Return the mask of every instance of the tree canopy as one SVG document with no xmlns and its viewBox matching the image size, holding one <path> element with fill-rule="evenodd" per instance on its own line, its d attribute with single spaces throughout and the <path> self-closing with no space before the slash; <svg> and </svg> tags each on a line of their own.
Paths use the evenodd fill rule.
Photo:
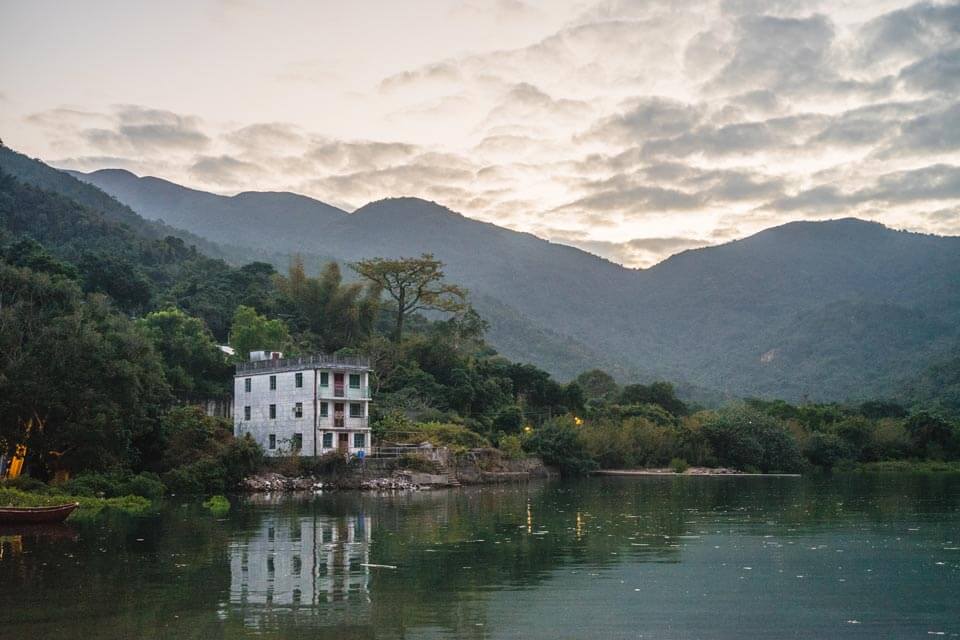
<svg viewBox="0 0 960 640">
<path fill-rule="evenodd" d="M 430 254 L 424 254 L 419 258 L 404 258 L 396 259 L 374 258 L 353 263 L 351 267 L 359 274 L 386 292 L 396 305 L 394 339 L 398 342 L 402 339 L 405 319 L 416 311 L 433 310 L 454 313 L 464 312 L 467 308 L 466 299 L 467 291 L 456 285 L 444 282 L 443 264 Z"/>
</svg>

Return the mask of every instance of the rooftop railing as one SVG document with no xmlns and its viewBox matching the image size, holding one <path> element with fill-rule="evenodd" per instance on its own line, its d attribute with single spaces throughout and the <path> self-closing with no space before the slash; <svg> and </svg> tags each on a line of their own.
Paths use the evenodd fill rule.
<svg viewBox="0 0 960 640">
<path fill-rule="evenodd" d="M 370 368 L 370 359 L 366 356 L 348 356 L 322 354 L 267 360 L 243 362 L 236 365 L 237 374 L 274 370 L 315 367 L 331 367 L 360 368 L 365 369 Z"/>
</svg>

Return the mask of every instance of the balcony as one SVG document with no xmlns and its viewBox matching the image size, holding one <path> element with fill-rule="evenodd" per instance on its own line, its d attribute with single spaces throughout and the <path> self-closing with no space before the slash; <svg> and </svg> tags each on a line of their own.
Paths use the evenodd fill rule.
<svg viewBox="0 0 960 640">
<path fill-rule="evenodd" d="M 358 430 L 367 429 L 369 425 L 368 417 L 352 417 L 337 413 L 331 418 L 321 417 L 318 425 L 318 429 L 322 430 L 331 428 L 337 430 Z"/>
<path fill-rule="evenodd" d="M 333 384 L 328 386 L 318 386 L 318 397 L 322 399 L 368 400 L 371 399 L 370 392 L 370 388 L 365 386 L 357 387 L 351 387 L 344 385 Z"/>
</svg>

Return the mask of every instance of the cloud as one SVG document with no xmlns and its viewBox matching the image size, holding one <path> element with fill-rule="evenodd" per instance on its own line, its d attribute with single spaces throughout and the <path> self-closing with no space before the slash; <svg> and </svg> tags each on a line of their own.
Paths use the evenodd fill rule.
<svg viewBox="0 0 960 640">
<path fill-rule="evenodd" d="M 384 79 L 380 83 L 380 90 L 388 92 L 411 88 L 428 83 L 440 83 L 445 84 L 458 82 L 461 78 L 461 73 L 457 64 L 452 61 L 444 61 L 416 69 L 395 74 Z"/>
<path fill-rule="evenodd" d="M 30 117 L 41 122 L 64 115 L 69 117 L 61 122 L 65 130 L 78 130 L 77 135 L 93 149 L 101 153 L 116 154 L 146 154 L 171 151 L 195 151 L 205 148 L 212 140 L 199 129 L 199 118 L 180 115 L 170 111 L 149 108 L 136 105 L 121 105 L 108 114 L 91 114 L 74 110 L 60 110 L 38 114 Z M 91 121 L 98 121 L 102 126 L 90 127 L 84 126 Z"/>
<path fill-rule="evenodd" d="M 553 126 L 565 122 L 578 123 L 593 111 L 587 101 L 555 98 L 531 83 L 521 82 L 510 87 L 496 106 L 488 114 L 484 125 L 488 127 L 503 123 L 532 122 L 548 123 Z"/>
<path fill-rule="evenodd" d="M 796 115 L 765 120 L 742 122 L 717 127 L 706 125 L 675 137 L 650 140 L 643 145 L 642 152 L 647 157 L 665 156 L 682 157 L 698 154 L 713 156 L 724 156 L 775 150 L 785 150 L 795 147 L 804 141 L 807 135 L 828 120 L 828 117 L 811 114 Z"/>
<path fill-rule="evenodd" d="M 226 187 L 241 186 L 256 180 L 259 175 L 263 173 L 263 169 L 258 165 L 225 155 L 219 156 L 199 156 L 189 169 L 190 175 L 204 182 Z"/>
<path fill-rule="evenodd" d="M 397 142 L 359 141 L 348 141 L 328 140 L 313 144 L 305 153 L 306 157 L 317 162 L 324 170 L 353 172 L 377 170 L 392 166 L 405 161 L 422 150 L 415 145 Z"/>
<path fill-rule="evenodd" d="M 731 92 L 748 91 L 760 86 L 773 91 L 814 91 L 823 86 L 825 81 L 835 77 L 828 63 L 830 50 L 835 34 L 833 23 L 826 16 L 816 15 L 805 18 L 784 18 L 767 15 L 748 15 L 737 20 L 733 46 L 733 55 L 708 84 L 711 89 Z"/>
<path fill-rule="evenodd" d="M 585 139 L 594 139 L 629 144 L 653 137 L 659 138 L 678 135 L 687 132 L 700 122 L 703 116 L 703 109 L 668 98 L 656 96 L 648 96 L 631 100 L 624 111 L 603 119 L 582 136 Z"/>
<path fill-rule="evenodd" d="M 960 94 L 960 47 L 948 50 L 941 51 L 907 66 L 899 72 L 899 79 L 907 88 L 925 93 L 938 93 L 953 96 Z"/>
<path fill-rule="evenodd" d="M 890 141 L 880 155 L 884 157 L 897 157 L 905 155 L 933 154 L 960 150 L 960 103 L 955 103 L 945 109 L 924 114 L 908 120 L 901 125 L 899 134 Z"/>
<path fill-rule="evenodd" d="M 629 264 L 645 264 L 697 243 L 725 241 L 787 220 L 828 215 L 859 215 L 917 230 L 956 230 L 956 165 L 960 163 L 960 3 L 901 0 L 830 2 L 823 0 L 707 0 L 699 4 L 665 0 L 604 0 L 558 3 L 529 0 L 466 1 L 422 26 L 425 40 L 415 53 L 391 47 L 390 72 L 379 78 L 369 60 L 300 50 L 290 60 L 263 68 L 265 89 L 292 106 L 276 121 L 247 120 L 248 107 L 194 112 L 132 104 L 100 109 L 81 104 L 63 104 L 13 121 L 40 138 L 64 166 L 91 169 L 117 165 L 201 188 L 293 190 L 350 208 L 386 196 L 415 195 L 434 199 L 470 215 L 573 244 Z M 488 33 L 501 21 L 500 36 L 487 45 L 438 33 L 446 19 Z M 299 108 L 324 93 L 323 109 Z M 175 96 L 182 104 L 203 105 L 205 100 Z M 392 25 L 370 23 L 374 34 Z"/>
<path fill-rule="evenodd" d="M 360 203 L 390 197 L 412 196 L 429 198 L 443 194 L 449 195 L 452 189 L 462 188 L 468 185 L 475 175 L 472 166 L 461 159 L 426 154 L 409 163 L 388 167 L 333 175 L 308 181 L 305 186 L 308 191 L 335 194 L 335 199 Z M 462 195 L 470 195 L 465 190 Z"/>
<path fill-rule="evenodd" d="M 931 201 L 960 199 L 960 167 L 946 164 L 937 164 L 918 169 L 892 172 L 879 176 L 869 185 L 862 188 L 847 191 L 835 185 L 820 185 L 791 196 L 778 199 L 763 208 L 784 212 L 801 211 L 807 214 L 819 214 L 825 212 L 843 212 L 851 207 L 867 203 L 877 203 L 893 205 Z"/>
<path fill-rule="evenodd" d="M 929 56 L 955 44 L 960 38 L 960 3 L 952 2 L 944 4 L 931 2 L 920 2 L 906 8 L 892 11 L 867 22 L 859 31 L 856 52 L 859 61 L 868 65 L 891 58 L 905 59 Z"/>
<path fill-rule="evenodd" d="M 871 146 L 876 145 L 894 135 L 900 123 L 930 108 L 931 103 L 920 101 L 913 102 L 890 102 L 873 104 L 846 111 L 832 118 L 826 126 L 808 141 L 813 144 L 831 145 L 848 148 L 854 146 Z"/>
<path fill-rule="evenodd" d="M 631 176 L 617 176 L 613 178 L 584 185 L 586 190 L 592 193 L 559 208 L 559 210 L 576 210 L 593 213 L 614 211 L 624 215 L 641 216 L 650 213 L 659 213 L 663 211 L 692 210 L 704 205 L 704 198 L 696 193 L 685 192 L 678 189 L 637 183 Z"/>
<path fill-rule="evenodd" d="M 270 123 L 257 123 L 246 126 L 227 133 L 224 137 L 230 143 L 244 149 L 260 151 L 267 150 L 286 149 L 290 147 L 300 145 L 304 139 L 297 126 L 289 123 L 272 122 Z"/>
<path fill-rule="evenodd" d="M 622 242 L 589 239 L 585 239 L 577 234 L 556 232 L 550 235 L 551 240 L 569 244 L 621 264 L 633 267 L 648 267 L 660 261 L 663 256 L 690 249 L 708 246 L 713 243 L 698 238 L 684 237 L 649 237 L 635 238 Z"/>
</svg>

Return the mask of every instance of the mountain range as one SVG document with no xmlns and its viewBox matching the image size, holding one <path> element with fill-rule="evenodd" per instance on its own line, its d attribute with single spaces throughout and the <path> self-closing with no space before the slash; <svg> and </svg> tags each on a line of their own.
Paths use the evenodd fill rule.
<svg viewBox="0 0 960 640">
<path fill-rule="evenodd" d="M 236 263 L 267 259 L 283 269 L 291 253 L 300 253 L 308 263 L 331 259 L 346 262 L 366 257 L 415 256 L 429 251 L 445 262 L 447 278 L 469 288 L 474 305 L 490 323 L 489 341 L 509 358 L 537 363 L 563 379 L 598 365 L 624 381 L 662 378 L 677 381 L 690 391 L 817 400 L 845 400 L 897 396 L 902 388 L 960 349 L 960 238 L 908 233 L 853 218 L 786 224 L 728 244 L 683 252 L 645 270 L 628 269 L 578 249 L 478 221 L 418 198 L 397 198 L 371 203 L 351 213 L 298 194 L 249 192 L 230 197 L 189 189 L 158 178 L 136 176 L 123 170 L 105 170 L 73 175 L 85 185 L 64 174 L 58 192 L 92 190 L 86 197 L 139 225 L 139 215 L 211 255 Z M 16 153 L 0 148 L 0 169 L 36 184 L 40 171 Z"/>
</svg>

